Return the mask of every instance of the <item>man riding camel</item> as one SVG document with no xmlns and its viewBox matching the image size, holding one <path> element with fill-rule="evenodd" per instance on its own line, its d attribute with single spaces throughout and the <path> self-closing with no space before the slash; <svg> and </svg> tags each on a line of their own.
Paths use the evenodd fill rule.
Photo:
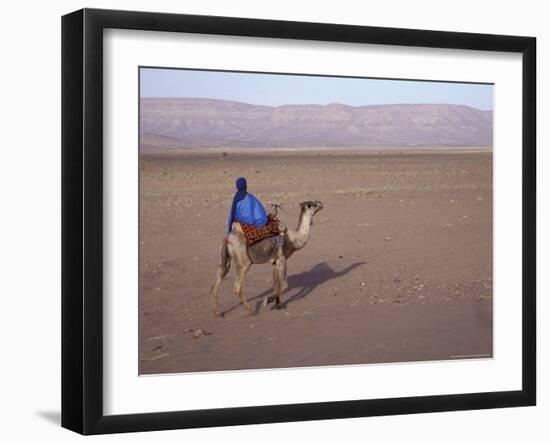
<svg viewBox="0 0 550 443">
<path fill-rule="evenodd" d="M 216 274 L 216 278 L 211 288 L 212 301 L 215 314 L 220 315 L 217 303 L 217 293 L 221 283 L 228 273 L 232 262 L 236 265 L 237 275 L 234 288 L 242 303 L 250 311 L 251 307 L 243 291 L 244 280 L 252 264 L 264 264 L 269 263 L 273 265 L 273 283 L 274 295 L 264 298 L 263 303 L 265 307 L 274 300 L 278 309 L 283 308 L 279 297 L 288 288 L 287 277 L 287 259 L 297 251 L 303 248 L 308 243 L 313 217 L 324 207 L 320 201 L 304 201 L 300 203 L 300 212 L 297 230 L 287 229 L 285 225 L 276 218 L 277 209 L 281 205 L 271 205 L 275 209 L 274 214 L 268 215 L 260 201 L 253 195 L 247 192 L 247 185 L 246 178 L 237 178 L 236 185 L 237 191 L 234 196 L 228 220 L 227 236 L 223 239 L 220 250 L 220 260 Z"/>
</svg>

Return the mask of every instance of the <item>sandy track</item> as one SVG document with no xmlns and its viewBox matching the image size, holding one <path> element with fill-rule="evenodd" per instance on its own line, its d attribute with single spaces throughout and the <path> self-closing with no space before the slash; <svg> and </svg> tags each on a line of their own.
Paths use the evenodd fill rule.
<svg viewBox="0 0 550 443">
<path fill-rule="evenodd" d="M 319 153 L 266 155 L 210 154 L 141 154 L 140 242 L 140 373 L 158 373 L 427 360 L 492 355 L 492 152 L 434 152 L 405 154 L 343 153 L 324 151 Z M 244 289 L 256 308 L 253 315 L 248 315 L 232 292 L 233 272 L 222 285 L 218 299 L 225 318 L 216 320 L 212 313 L 209 294 L 236 176 L 247 176 L 250 190 L 264 202 L 281 203 L 290 213 L 297 213 L 299 200 L 321 200 L 325 208 L 316 216 L 310 243 L 289 260 L 289 289 L 282 298 L 287 308 L 281 311 L 260 309 L 260 298 L 270 293 L 271 273 L 270 265 L 253 266 Z M 286 224 L 294 225 L 297 218 L 280 213 Z"/>
</svg>

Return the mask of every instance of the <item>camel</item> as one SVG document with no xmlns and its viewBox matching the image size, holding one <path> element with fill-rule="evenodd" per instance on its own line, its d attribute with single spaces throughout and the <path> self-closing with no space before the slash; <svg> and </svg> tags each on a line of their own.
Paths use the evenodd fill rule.
<svg viewBox="0 0 550 443">
<path fill-rule="evenodd" d="M 320 201 L 305 201 L 300 204 L 300 210 L 298 227 L 294 230 L 283 227 L 284 241 L 282 246 L 276 244 L 269 239 L 264 239 L 247 248 L 245 236 L 239 223 L 235 222 L 228 237 L 222 240 L 220 252 L 220 263 L 217 269 L 215 281 L 211 288 L 212 301 L 215 315 L 220 316 L 217 304 L 217 296 L 218 288 L 230 269 L 231 260 L 235 263 L 237 274 L 234 285 L 234 291 L 250 313 L 251 308 L 243 291 L 244 283 L 247 273 L 253 264 L 264 264 L 269 263 L 273 265 L 273 285 L 275 296 L 264 298 L 264 307 L 275 300 L 277 309 L 281 308 L 280 296 L 288 288 L 286 271 L 287 261 L 293 253 L 303 248 L 308 243 L 313 217 L 324 207 Z"/>
</svg>

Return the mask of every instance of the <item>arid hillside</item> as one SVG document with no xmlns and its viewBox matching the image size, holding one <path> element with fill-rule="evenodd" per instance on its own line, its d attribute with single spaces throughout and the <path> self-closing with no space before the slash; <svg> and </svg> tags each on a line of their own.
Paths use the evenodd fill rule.
<svg viewBox="0 0 550 443">
<path fill-rule="evenodd" d="M 493 113 L 465 106 L 442 104 L 416 104 L 365 106 L 356 107 L 339 104 L 322 105 L 290 105 L 274 107 L 253 105 L 223 100 L 180 98 L 142 98 L 140 113 L 140 141 L 142 149 L 159 148 L 241 147 L 392 147 L 491 147 L 493 142 Z"/>
</svg>

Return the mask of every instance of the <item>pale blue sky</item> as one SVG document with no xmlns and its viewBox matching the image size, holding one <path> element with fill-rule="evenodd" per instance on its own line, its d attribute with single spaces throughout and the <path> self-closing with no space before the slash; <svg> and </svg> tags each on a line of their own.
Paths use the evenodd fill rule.
<svg viewBox="0 0 550 443">
<path fill-rule="evenodd" d="M 175 69 L 140 68 L 141 97 L 185 97 L 222 99 L 261 105 L 276 106 L 290 104 L 321 104 L 338 103 L 355 106 L 379 104 L 430 103 L 456 104 L 465 105 L 484 110 L 493 110 L 493 85 L 399 80 L 388 80 L 355 78 L 245 73 Z"/>
</svg>

